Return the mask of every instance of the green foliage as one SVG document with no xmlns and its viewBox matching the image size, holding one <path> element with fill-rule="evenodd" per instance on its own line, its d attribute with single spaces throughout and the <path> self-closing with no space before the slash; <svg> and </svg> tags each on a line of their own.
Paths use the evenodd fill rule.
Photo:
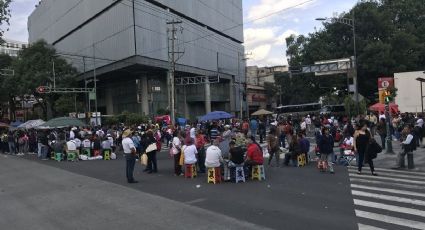
<svg viewBox="0 0 425 230">
<path fill-rule="evenodd" d="M 124 112 L 114 118 L 114 120 L 116 119 L 119 123 L 123 123 L 126 125 L 139 125 L 143 123 L 147 123 L 149 119 L 149 117 L 140 114 L 134 113 L 129 113 L 128 111 L 124 111 Z"/>
<path fill-rule="evenodd" d="M 354 101 L 352 96 L 346 96 L 344 99 L 344 105 L 346 112 L 349 116 L 356 116 L 357 114 L 357 104 L 355 100 Z M 367 104 L 368 104 L 366 100 L 363 100 L 359 102 L 359 110 L 360 114 L 365 114 L 367 110 Z"/>
<path fill-rule="evenodd" d="M 120 123 L 118 117 L 119 116 L 112 116 L 110 117 L 106 117 L 104 121 L 104 124 L 109 126 L 118 125 Z"/>
<path fill-rule="evenodd" d="M 375 100 L 376 84 L 378 77 L 391 76 L 396 72 L 424 70 L 425 66 L 425 26 L 423 12 L 425 12 L 425 5 L 423 1 L 364 0 L 360 2 L 343 17 L 352 19 L 355 14 L 356 27 L 357 61 L 360 93 L 371 100 Z M 287 54 L 290 66 L 310 65 L 316 61 L 343 58 L 353 56 L 353 33 L 349 26 L 343 24 L 325 22 L 323 30 L 304 36 L 292 36 L 286 39 L 288 45 Z M 336 79 L 330 80 L 328 76 L 320 77 L 321 84 L 332 85 L 334 81 L 341 81 Z M 316 96 L 322 96 L 321 92 L 315 90 L 317 89 L 309 88 L 315 91 Z M 298 93 L 291 97 L 298 97 Z M 292 98 L 289 100 L 297 100 Z"/>
<path fill-rule="evenodd" d="M 79 101 L 75 101 L 74 95 L 70 94 L 66 94 L 61 96 L 54 102 L 54 107 L 53 107 L 56 113 L 55 115 L 58 116 L 68 116 L 69 113 L 82 111 L 84 109 L 84 105 L 83 103 Z M 77 109 L 77 111 L 74 110 Z"/>
<path fill-rule="evenodd" d="M 3 41 L 2 38 L 5 31 L 4 30 L 5 27 L 3 26 L 6 22 L 7 25 L 9 25 L 9 20 L 11 15 L 10 13 L 10 9 L 9 7 L 12 0 L 0 0 L 0 44 L 4 42 Z"/>
<path fill-rule="evenodd" d="M 53 61 L 55 65 L 56 87 L 74 87 L 77 85 L 76 78 L 77 72 L 66 60 L 61 58 L 56 55 L 56 51 L 44 41 L 39 41 L 30 45 L 30 47 L 20 51 L 17 58 L 12 60 L 11 67 L 15 72 L 15 76 L 6 76 L 1 83 L 1 90 L 4 94 L 9 96 L 9 102 L 13 103 L 13 98 L 16 96 L 28 95 L 35 94 L 39 100 L 39 105 L 43 108 L 44 119 L 49 119 L 55 115 L 55 108 L 57 108 L 58 113 L 62 114 L 70 110 L 67 106 L 74 107 L 74 102 L 62 105 L 59 102 L 55 103 L 59 98 L 65 102 L 70 99 L 62 98 L 62 95 L 54 94 L 49 94 L 37 95 L 36 88 L 43 85 L 53 85 Z M 60 105 L 59 107 L 55 105 Z M 14 109 L 12 105 L 12 110 Z"/>
<path fill-rule="evenodd" d="M 2 69 L 7 68 L 11 66 L 13 60 L 12 57 L 6 54 L 0 54 L 0 69 Z"/>
</svg>

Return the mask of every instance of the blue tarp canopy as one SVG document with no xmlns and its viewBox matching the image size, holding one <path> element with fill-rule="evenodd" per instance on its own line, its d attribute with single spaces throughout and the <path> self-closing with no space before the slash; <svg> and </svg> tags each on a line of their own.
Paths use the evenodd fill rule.
<svg viewBox="0 0 425 230">
<path fill-rule="evenodd" d="M 200 118 L 200 121 L 209 121 L 213 120 L 228 119 L 233 118 L 233 115 L 230 114 L 226 112 L 222 111 L 214 111 L 205 115 Z"/>
</svg>

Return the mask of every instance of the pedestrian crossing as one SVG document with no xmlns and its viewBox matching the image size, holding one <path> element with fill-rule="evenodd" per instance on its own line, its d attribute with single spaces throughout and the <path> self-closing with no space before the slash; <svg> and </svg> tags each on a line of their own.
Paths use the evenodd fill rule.
<svg viewBox="0 0 425 230">
<path fill-rule="evenodd" d="M 414 229 L 425 230 L 425 172 L 416 172 L 376 168 L 376 171 L 380 176 L 373 176 L 365 170 L 361 175 L 358 175 L 356 167 L 349 167 L 348 170 L 350 178 L 355 213 L 358 219 L 358 226 L 359 230 L 393 230 Z"/>
</svg>

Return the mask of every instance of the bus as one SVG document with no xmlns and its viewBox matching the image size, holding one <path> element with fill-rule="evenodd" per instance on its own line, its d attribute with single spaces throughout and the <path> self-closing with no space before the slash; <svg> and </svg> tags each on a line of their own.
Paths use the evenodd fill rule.
<svg viewBox="0 0 425 230">
<path fill-rule="evenodd" d="M 320 115 L 344 115 L 346 111 L 344 105 L 326 105 L 322 107 L 320 111 Z"/>
<path fill-rule="evenodd" d="M 281 115 L 298 115 L 317 114 L 319 113 L 322 107 L 323 106 L 319 103 L 310 103 L 306 104 L 290 105 L 276 107 L 275 112 L 278 116 Z"/>
</svg>

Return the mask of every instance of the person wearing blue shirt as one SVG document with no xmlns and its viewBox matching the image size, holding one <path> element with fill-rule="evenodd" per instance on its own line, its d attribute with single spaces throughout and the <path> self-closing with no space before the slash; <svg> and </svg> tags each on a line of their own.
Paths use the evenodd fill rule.
<svg viewBox="0 0 425 230">
<path fill-rule="evenodd" d="M 258 121 L 254 118 L 252 118 L 250 122 L 251 136 L 256 137 L 256 135 L 258 127 Z"/>
</svg>

